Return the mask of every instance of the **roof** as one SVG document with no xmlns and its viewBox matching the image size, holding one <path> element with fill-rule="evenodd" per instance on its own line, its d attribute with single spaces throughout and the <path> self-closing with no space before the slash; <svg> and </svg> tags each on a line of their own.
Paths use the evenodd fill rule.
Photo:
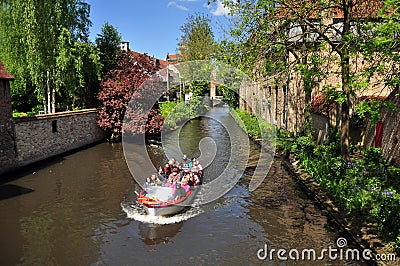
<svg viewBox="0 0 400 266">
<path fill-rule="evenodd" d="M 129 52 L 134 56 L 144 55 L 150 58 L 157 60 L 157 63 L 159 63 L 159 68 L 162 69 L 166 68 L 170 63 L 164 60 L 159 59 L 152 56 L 150 56 L 147 54 L 146 53 L 142 54 L 138 52 L 130 50 Z"/>
<path fill-rule="evenodd" d="M 170 62 L 171 61 L 181 61 L 182 59 L 182 55 L 180 54 L 171 54 L 167 53 L 166 57 L 166 61 Z"/>
<path fill-rule="evenodd" d="M 334 99 L 328 99 L 325 95 L 324 93 L 320 93 L 312 99 L 310 107 L 310 112 L 315 113 L 326 115 L 328 115 L 330 111 L 334 109 L 336 107 L 336 103 Z"/>
<path fill-rule="evenodd" d="M 352 17 L 361 19 L 362 18 L 374 18 L 378 17 L 378 16 L 377 12 L 381 9 L 383 8 L 383 1 L 381 0 L 370 0 L 368 1 L 363 1 L 360 3 L 357 2 L 353 8 L 353 10 Z M 337 19 L 342 19 L 344 16 L 341 8 L 339 7 L 340 8 L 335 8 L 333 12 L 333 17 Z"/>
<path fill-rule="evenodd" d="M 0 60 L 0 79 L 4 79 L 13 80 L 15 79 L 13 75 L 9 73 L 7 69 L 6 69 L 4 65 Z"/>
<path fill-rule="evenodd" d="M 310 107 L 310 112 L 315 113 L 326 115 L 335 108 L 337 104 L 335 100 L 333 99 L 329 99 L 324 92 L 317 94 L 313 99 L 312 99 Z M 369 103 L 373 101 L 381 101 L 381 102 L 389 98 L 390 97 L 394 97 L 390 95 L 395 95 L 395 91 L 390 94 L 389 96 L 369 95 L 363 95 L 358 97 L 357 100 L 360 101 L 365 101 Z"/>
<path fill-rule="evenodd" d="M 314 1 L 310 0 L 306 0 L 305 2 L 299 3 L 296 1 L 289 0 L 287 1 L 283 1 L 277 9 L 277 17 L 284 18 L 294 18 L 299 15 L 303 16 L 307 16 L 311 19 L 314 19 L 320 16 L 321 10 Z M 351 16 L 353 19 L 357 19 L 374 18 L 378 17 L 378 10 L 383 9 L 383 0 L 372 0 L 366 1 L 357 1 L 353 7 Z M 332 18 L 337 19 L 344 19 L 342 4 L 337 4 L 328 8 L 324 8 L 324 10 L 330 10 L 332 13 Z"/>
</svg>

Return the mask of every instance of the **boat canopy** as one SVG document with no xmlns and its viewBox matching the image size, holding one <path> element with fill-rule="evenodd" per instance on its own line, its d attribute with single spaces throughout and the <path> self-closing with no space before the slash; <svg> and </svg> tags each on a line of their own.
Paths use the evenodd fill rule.
<svg viewBox="0 0 400 266">
<path fill-rule="evenodd" d="M 171 200 L 173 193 L 173 188 L 169 187 L 157 186 L 151 186 L 147 188 L 146 189 L 147 195 L 145 196 L 153 198 L 160 201 L 166 202 L 170 200 Z"/>
</svg>

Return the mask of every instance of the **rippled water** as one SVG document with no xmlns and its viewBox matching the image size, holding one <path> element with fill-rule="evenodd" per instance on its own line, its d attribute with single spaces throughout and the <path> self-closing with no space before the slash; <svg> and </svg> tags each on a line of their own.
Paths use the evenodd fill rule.
<svg viewBox="0 0 400 266">
<path fill-rule="evenodd" d="M 245 174 L 237 185 L 220 199 L 206 205 L 194 207 L 181 214 L 165 218 L 148 217 L 135 201 L 135 184 L 125 162 L 121 144 L 101 144 L 73 154 L 51 160 L 42 165 L 33 167 L 3 183 L 0 188 L 0 265 L 181 265 L 187 264 L 226 265 L 290 264 L 310 265 L 309 261 L 302 262 L 260 261 L 255 253 L 267 243 L 272 248 L 319 248 L 334 246 L 339 233 L 318 208 L 298 188 L 276 159 L 269 174 L 261 187 L 251 194 L 246 188 L 258 155 L 258 147 L 251 142 L 251 154 Z M 187 154 L 199 154 L 198 143 L 202 137 L 211 137 L 218 145 L 217 159 L 206 170 L 208 178 L 217 175 L 229 159 L 230 142 L 223 128 L 211 119 L 193 120 L 185 126 L 181 140 Z M 163 151 L 158 145 L 149 145 L 148 150 L 153 161 L 157 165 L 163 162 Z M 226 108 L 211 110 L 215 115 L 230 119 Z M 326 261 L 329 265 L 360 264 L 341 261 Z M 131 160 L 141 160 L 132 155 Z"/>
</svg>

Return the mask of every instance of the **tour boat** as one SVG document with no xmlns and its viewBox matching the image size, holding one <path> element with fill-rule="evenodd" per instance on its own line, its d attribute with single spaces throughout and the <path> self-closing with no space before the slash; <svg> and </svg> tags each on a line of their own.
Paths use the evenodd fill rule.
<svg viewBox="0 0 400 266">
<path fill-rule="evenodd" d="M 140 192 L 137 197 L 138 202 L 143 206 L 146 211 L 148 215 L 155 216 L 168 216 L 173 215 L 182 211 L 185 207 L 190 206 L 193 202 L 198 188 L 196 187 L 192 190 L 187 191 L 185 196 L 179 199 L 175 200 L 170 200 L 169 198 L 172 193 L 172 188 L 159 186 L 153 186 L 149 188 Z"/>
</svg>

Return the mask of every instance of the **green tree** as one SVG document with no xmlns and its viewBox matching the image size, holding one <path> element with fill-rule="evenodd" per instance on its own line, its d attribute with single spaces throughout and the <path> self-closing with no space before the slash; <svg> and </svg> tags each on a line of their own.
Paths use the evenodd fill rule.
<svg viewBox="0 0 400 266">
<path fill-rule="evenodd" d="M 88 38 L 88 34 L 91 23 L 89 19 L 90 6 L 82 0 L 57 0 L 53 1 L 39 0 L 3 0 L 0 9 L 0 58 L 7 66 L 16 78 L 11 87 L 13 100 L 19 101 L 15 106 L 21 106 L 21 101 L 29 95 L 34 96 L 27 101 L 32 103 L 32 107 L 41 102 L 46 113 L 55 112 L 56 102 L 56 94 L 63 94 L 60 90 L 77 82 L 73 74 L 70 78 L 60 72 L 64 70 L 71 69 L 69 57 L 74 53 L 70 50 L 74 48 L 74 43 L 80 41 L 85 42 Z"/>
<path fill-rule="evenodd" d="M 372 77 L 379 78 L 381 82 L 393 87 L 398 86 L 398 75 L 396 71 L 399 58 L 396 51 L 399 47 L 399 41 L 397 37 L 399 16 L 398 11 L 398 1 L 394 0 L 381 1 L 347 0 L 294 1 L 290 0 L 273 1 L 264 0 L 252 1 L 224 1 L 231 9 L 238 21 L 236 27 L 232 30 L 233 42 L 227 42 L 227 46 L 231 49 L 231 58 L 224 58 L 236 63 L 250 75 L 261 78 L 272 76 L 284 84 L 289 70 L 296 71 L 301 76 L 306 97 L 306 101 L 309 105 L 312 90 L 317 87 L 320 89 L 326 84 L 323 89 L 336 92 L 331 94 L 341 106 L 340 129 L 341 134 L 340 143 L 342 156 L 345 160 L 349 160 L 349 126 L 352 103 L 358 92 L 372 87 L 373 81 Z M 333 77 L 341 81 L 339 85 L 330 83 L 328 79 Z"/>
<path fill-rule="evenodd" d="M 101 33 L 97 35 L 95 42 L 97 47 L 100 51 L 101 55 L 101 62 L 103 66 L 101 73 L 104 78 L 110 70 L 114 69 L 117 64 L 116 58 L 116 54 L 119 49 L 122 38 L 120 34 L 115 27 L 111 25 L 107 22 L 105 22 L 101 29 Z"/>
<path fill-rule="evenodd" d="M 179 49 L 184 61 L 201 60 L 207 60 L 211 58 L 215 52 L 217 47 L 214 38 L 214 34 L 211 27 L 211 20 L 209 17 L 199 14 L 188 16 L 186 23 L 180 28 L 182 33 L 179 44 Z"/>
<path fill-rule="evenodd" d="M 56 91 L 64 101 L 59 105 L 64 111 L 68 106 L 87 108 L 96 107 L 100 104 L 97 99 L 97 95 L 100 87 L 100 71 L 101 67 L 100 58 L 100 53 L 94 45 L 88 42 L 72 41 L 71 34 L 65 27 L 59 38 L 59 41 L 57 47 L 58 54 L 56 58 Z"/>
</svg>

